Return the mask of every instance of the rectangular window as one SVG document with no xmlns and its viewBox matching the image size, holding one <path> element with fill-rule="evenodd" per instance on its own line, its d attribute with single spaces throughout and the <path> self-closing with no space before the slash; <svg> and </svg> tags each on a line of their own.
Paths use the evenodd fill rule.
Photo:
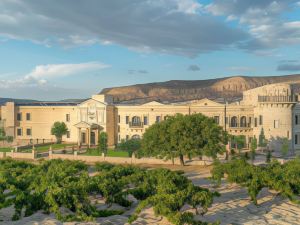
<svg viewBox="0 0 300 225">
<path fill-rule="evenodd" d="M 259 117 L 259 125 L 262 125 L 263 123 L 263 116 L 261 114 Z"/>
<path fill-rule="evenodd" d="M 228 117 L 225 117 L 225 124 L 228 124 Z"/>
<path fill-rule="evenodd" d="M 295 124 L 298 125 L 298 115 L 295 115 Z"/>
<path fill-rule="evenodd" d="M 70 114 L 66 114 L 66 122 L 70 122 Z"/>
<path fill-rule="evenodd" d="M 121 141 L 120 135 L 118 135 L 118 141 Z"/>
<path fill-rule="evenodd" d="M 118 124 L 118 132 L 120 132 L 120 126 Z"/>
<path fill-rule="evenodd" d="M 26 130 L 26 134 L 27 136 L 31 136 L 32 135 L 32 131 L 31 128 L 27 128 Z"/>
<path fill-rule="evenodd" d="M 70 138 L 70 131 L 67 131 L 67 135 L 66 133 L 67 138 Z"/>
<path fill-rule="evenodd" d="M 160 116 L 156 116 L 156 123 L 160 122 L 161 118 Z"/>
<path fill-rule="evenodd" d="M 129 140 L 129 135 L 126 135 L 126 140 Z"/>
<path fill-rule="evenodd" d="M 120 114 L 118 117 L 118 123 L 120 123 Z"/>
<path fill-rule="evenodd" d="M 254 126 L 257 127 L 257 118 L 255 118 L 254 121 Z"/>
<path fill-rule="evenodd" d="M 17 121 L 22 121 L 22 113 L 17 113 Z"/>
<path fill-rule="evenodd" d="M 278 120 L 274 120 L 274 128 L 279 128 L 279 121 Z"/>
<path fill-rule="evenodd" d="M 26 120 L 29 121 L 31 120 L 31 114 L 30 113 L 26 113 Z"/>
<path fill-rule="evenodd" d="M 298 136 L 299 135 L 295 134 L 295 143 L 297 146 L 298 142 Z"/>
<path fill-rule="evenodd" d="M 249 117 L 249 125 L 251 125 L 252 121 L 252 117 Z"/>
<path fill-rule="evenodd" d="M 148 117 L 146 116 L 144 116 L 144 125 L 148 125 Z"/>
<path fill-rule="evenodd" d="M 126 116 L 126 124 L 129 124 L 129 116 Z"/>
<path fill-rule="evenodd" d="M 215 123 L 219 124 L 219 116 L 214 116 L 214 119 Z"/>
<path fill-rule="evenodd" d="M 22 128 L 17 128 L 17 136 L 22 136 Z"/>
</svg>

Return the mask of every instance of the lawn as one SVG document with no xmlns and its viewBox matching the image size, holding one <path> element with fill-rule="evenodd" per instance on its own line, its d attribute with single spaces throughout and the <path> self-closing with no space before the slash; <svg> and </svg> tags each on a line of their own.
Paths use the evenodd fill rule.
<svg viewBox="0 0 300 225">
<path fill-rule="evenodd" d="M 0 152 L 9 152 L 14 148 L 6 147 L 2 147 L 1 149 L 0 147 Z"/>
<path fill-rule="evenodd" d="M 114 150 L 109 149 L 106 156 L 111 157 L 129 157 L 129 156 L 128 152 L 124 151 L 120 151 Z M 100 153 L 99 155 L 99 151 L 96 149 L 91 149 L 87 152 L 80 155 L 95 156 L 99 156 L 102 154 Z"/>
<path fill-rule="evenodd" d="M 66 147 L 74 145 L 75 144 L 52 144 L 52 150 L 57 150 L 64 149 L 64 147 Z M 45 152 L 49 151 L 49 149 L 51 145 L 49 144 L 41 146 L 34 147 L 36 148 L 34 149 L 38 152 Z M 30 152 L 32 151 L 32 147 L 31 146 L 29 147 L 20 151 L 24 152 Z"/>
</svg>

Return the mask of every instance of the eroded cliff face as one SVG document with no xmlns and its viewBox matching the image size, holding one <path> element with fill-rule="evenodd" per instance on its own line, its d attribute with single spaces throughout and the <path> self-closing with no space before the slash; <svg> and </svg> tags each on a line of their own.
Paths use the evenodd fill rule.
<svg viewBox="0 0 300 225">
<path fill-rule="evenodd" d="M 165 101 L 182 101 L 205 98 L 216 99 L 220 99 L 225 98 L 230 101 L 236 99 L 241 98 L 243 91 L 269 84 L 284 82 L 296 83 L 300 82 L 300 75 L 296 75 L 276 76 L 254 77 L 239 76 L 215 79 L 190 81 L 178 80 L 156 83 L 140 84 L 128 86 L 104 89 L 99 93 L 113 95 L 115 102 L 124 102 L 141 103 L 154 100 Z"/>
</svg>

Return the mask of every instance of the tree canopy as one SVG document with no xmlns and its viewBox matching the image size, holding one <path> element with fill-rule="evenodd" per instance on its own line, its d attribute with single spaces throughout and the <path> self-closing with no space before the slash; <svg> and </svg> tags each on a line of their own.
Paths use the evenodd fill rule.
<svg viewBox="0 0 300 225">
<path fill-rule="evenodd" d="M 13 141 L 13 137 L 11 136 L 7 136 L 4 128 L 0 128 L 0 141 L 14 142 Z"/>
<path fill-rule="evenodd" d="M 254 136 L 251 141 L 250 146 L 251 154 L 251 158 L 252 162 L 254 161 L 257 147 L 257 140 L 255 136 Z"/>
<path fill-rule="evenodd" d="M 67 134 L 68 130 L 67 126 L 64 122 L 60 122 L 58 121 L 54 123 L 51 129 L 51 134 L 56 136 L 57 143 L 61 143 L 62 141 L 62 136 Z"/>
<path fill-rule="evenodd" d="M 140 153 L 144 156 L 153 156 L 168 159 L 172 159 L 179 157 L 181 164 L 184 164 L 184 156 L 192 157 L 193 156 L 206 156 L 216 158 L 218 153 L 222 153 L 225 152 L 225 145 L 227 142 L 227 134 L 219 125 L 215 123 L 214 119 L 205 116 L 201 114 L 186 115 L 178 114 L 177 115 L 168 117 L 167 119 L 159 123 L 157 123 L 148 128 L 144 134 L 142 140 L 142 147 Z"/>
<path fill-rule="evenodd" d="M 286 157 L 288 155 L 289 147 L 289 142 L 288 138 L 284 137 L 286 138 L 282 138 L 281 152 L 283 157 Z"/>
<path fill-rule="evenodd" d="M 261 147 L 266 147 L 267 143 L 264 132 L 264 130 L 262 127 L 259 137 L 258 146 Z"/>
<path fill-rule="evenodd" d="M 126 140 L 122 139 L 121 141 L 122 142 L 118 144 L 117 149 L 124 151 L 127 151 L 129 154 L 129 156 L 132 156 L 132 153 L 134 153 L 141 149 L 141 139 L 130 139 Z"/>
<path fill-rule="evenodd" d="M 107 145 L 108 139 L 108 137 L 106 132 L 102 132 L 99 134 L 98 143 L 98 147 L 99 151 L 105 154 L 107 153 L 108 147 L 108 143 Z"/>
</svg>

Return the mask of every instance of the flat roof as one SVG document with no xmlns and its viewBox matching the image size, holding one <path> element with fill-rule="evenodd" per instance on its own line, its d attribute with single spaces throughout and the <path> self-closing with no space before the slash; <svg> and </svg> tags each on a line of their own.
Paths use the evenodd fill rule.
<svg viewBox="0 0 300 225">
<path fill-rule="evenodd" d="M 19 106 L 76 106 L 80 103 L 76 102 L 27 102 L 29 103 L 25 102 L 27 103 L 17 103 L 14 105 Z"/>
</svg>

